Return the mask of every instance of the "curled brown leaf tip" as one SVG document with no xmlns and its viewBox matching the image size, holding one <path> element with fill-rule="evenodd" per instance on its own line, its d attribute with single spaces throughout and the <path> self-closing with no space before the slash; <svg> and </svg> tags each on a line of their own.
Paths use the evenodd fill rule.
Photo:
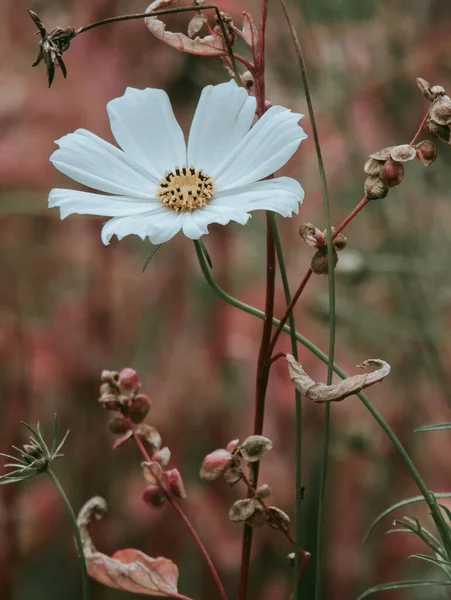
<svg viewBox="0 0 451 600">
<path fill-rule="evenodd" d="M 153 35 L 163 42 L 180 51 L 192 54 L 208 56 L 221 56 L 227 54 L 225 43 L 221 35 L 213 34 L 209 34 L 203 37 L 196 36 L 205 22 L 205 20 L 195 17 L 190 23 L 189 33 L 194 37 L 194 39 L 180 32 L 172 32 L 166 30 L 166 24 L 156 16 L 148 16 L 145 20 L 146 25 Z M 152 12 L 166 8 L 177 3 L 179 0 L 156 0 L 147 7 L 146 12 Z"/>
<path fill-rule="evenodd" d="M 104 499 L 98 496 L 89 500 L 81 509 L 77 520 L 81 533 L 88 572 L 90 576 L 106 586 L 131 592 L 151 596 L 171 598 L 177 595 L 178 568 L 171 560 L 162 557 L 152 558 L 138 550 L 129 548 L 120 550 L 110 557 L 96 550 L 89 533 L 89 526 L 94 519 L 101 519 L 107 511 L 107 505 Z"/>
<path fill-rule="evenodd" d="M 391 366 L 384 361 L 379 359 L 369 359 L 365 361 L 357 367 L 366 370 L 364 374 L 352 376 L 345 379 L 336 384 L 328 385 L 316 382 L 305 372 L 301 364 L 296 361 L 292 355 L 287 355 L 286 359 L 288 363 L 289 374 L 297 390 L 315 402 L 319 403 L 340 401 L 347 397 L 358 393 L 363 389 L 381 381 L 390 373 Z M 377 368 L 371 372 L 367 370 L 372 366 Z"/>
</svg>

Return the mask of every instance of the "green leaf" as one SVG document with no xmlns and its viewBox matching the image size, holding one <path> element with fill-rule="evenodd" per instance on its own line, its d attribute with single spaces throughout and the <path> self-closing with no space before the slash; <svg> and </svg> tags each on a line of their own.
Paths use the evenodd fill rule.
<svg viewBox="0 0 451 600">
<path fill-rule="evenodd" d="M 142 269 L 142 273 L 144 273 L 150 262 L 158 250 L 160 248 L 161 244 L 158 244 L 154 246 L 149 254 L 146 259 L 143 265 Z"/>
<path fill-rule="evenodd" d="M 392 582 L 378 585 L 368 589 L 363 594 L 359 596 L 357 600 L 362 600 L 375 593 L 380 592 L 392 590 L 404 589 L 409 588 L 432 587 L 451 587 L 451 582 L 441 581 L 400 581 L 398 582 Z"/>
<path fill-rule="evenodd" d="M 451 423 L 447 422 L 443 423 L 436 424 L 423 426 L 418 428 L 414 430 L 414 433 L 427 431 L 431 431 L 442 430 L 451 429 Z"/>
<path fill-rule="evenodd" d="M 362 545 L 363 546 L 366 542 L 379 522 L 386 516 L 395 510 L 411 504 L 425 500 L 424 495 L 421 495 L 409 498 L 394 504 L 381 513 L 371 524 L 369 529 L 364 538 Z M 432 493 L 437 498 L 451 498 L 451 492 L 444 492 L 442 493 Z"/>
<path fill-rule="evenodd" d="M 213 267 L 212 261 L 204 242 L 200 239 L 199 238 L 198 243 L 201 249 L 210 268 L 211 270 Z"/>
</svg>

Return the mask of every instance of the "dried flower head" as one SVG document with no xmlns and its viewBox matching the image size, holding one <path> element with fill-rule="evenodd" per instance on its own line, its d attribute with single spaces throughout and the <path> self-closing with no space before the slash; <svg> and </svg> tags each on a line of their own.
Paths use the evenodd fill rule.
<svg viewBox="0 0 451 600">
<path fill-rule="evenodd" d="M 41 61 L 45 62 L 47 68 L 48 82 L 50 88 L 54 79 L 55 69 L 57 63 L 61 69 L 65 79 L 67 75 L 67 71 L 62 58 L 64 52 L 68 50 L 72 39 L 77 35 L 73 27 L 63 28 L 58 27 L 48 32 L 37 14 L 28 8 L 28 12 L 38 28 L 38 31 L 41 37 L 38 56 L 32 66 L 37 66 Z"/>
<path fill-rule="evenodd" d="M 57 442 L 58 430 L 58 424 L 57 417 L 55 414 L 53 424 L 52 444 L 49 448 L 42 436 L 39 421 L 35 429 L 25 422 L 21 422 L 28 430 L 31 434 L 28 443 L 21 448 L 12 446 L 17 453 L 16 456 L 0 453 L 0 457 L 1 455 L 14 462 L 5 463 L 3 466 L 12 470 L 0 477 L 0 484 L 6 484 L 21 481 L 32 477 L 48 469 L 50 463 L 58 458 L 63 456 L 60 452 L 68 436 L 69 431 L 67 431 L 60 442 Z"/>
</svg>

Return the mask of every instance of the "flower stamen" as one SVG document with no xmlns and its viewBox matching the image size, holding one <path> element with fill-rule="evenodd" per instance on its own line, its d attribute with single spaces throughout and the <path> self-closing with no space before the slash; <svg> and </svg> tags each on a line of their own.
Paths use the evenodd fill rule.
<svg viewBox="0 0 451 600">
<path fill-rule="evenodd" d="M 164 205 L 178 213 L 187 211 L 191 212 L 198 208 L 204 207 L 213 198 L 214 192 L 214 184 L 212 178 L 201 170 L 197 170 L 193 167 L 177 167 L 172 171 L 168 171 L 160 181 L 156 194 L 162 203 Z"/>
</svg>

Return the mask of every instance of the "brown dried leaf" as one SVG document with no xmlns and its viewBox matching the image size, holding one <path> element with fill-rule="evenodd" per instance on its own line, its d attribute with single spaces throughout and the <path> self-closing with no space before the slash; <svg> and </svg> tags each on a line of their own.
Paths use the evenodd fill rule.
<svg viewBox="0 0 451 600">
<path fill-rule="evenodd" d="M 359 367 L 365 369 L 372 366 L 378 366 L 377 370 L 359 375 L 349 377 L 339 383 L 330 385 L 315 382 L 303 369 L 301 365 L 296 361 L 292 355 L 287 355 L 286 358 L 288 365 L 290 376 L 297 390 L 315 402 L 319 403 L 335 401 L 340 401 L 347 397 L 358 393 L 363 389 L 381 381 L 390 373 L 390 365 L 384 361 L 379 359 L 369 359 L 363 362 Z"/>
<path fill-rule="evenodd" d="M 208 56 L 221 56 L 228 53 L 227 52 L 223 38 L 219 35 L 206 35 L 205 37 L 192 39 L 183 33 L 166 31 L 166 24 L 157 17 L 147 17 L 145 20 L 146 25 L 153 35 L 163 42 L 180 51 L 192 54 Z M 156 11 L 170 6 L 176 4 L 179 0 L 156 0 L 148 6 L 146 12 Z"/>
<path fill-rule="evenodd" d="M 96 550 L 89 533 L 89 526 L 94 519 L 101 519 L 108 509 L 105 500 L 99 497 L 94 497 L 82 507 L 77 520 L 83 543 L 83 548 L 86 560 L 88 572 L 91 577 L 108 587 L 145 595 L 170 598 L 177 594 L 178 568 L 171 560 L 162 557 L 152 558 L 137 549 L 123 549 L 118 551 L 110 557 Z"/>
</svg>

